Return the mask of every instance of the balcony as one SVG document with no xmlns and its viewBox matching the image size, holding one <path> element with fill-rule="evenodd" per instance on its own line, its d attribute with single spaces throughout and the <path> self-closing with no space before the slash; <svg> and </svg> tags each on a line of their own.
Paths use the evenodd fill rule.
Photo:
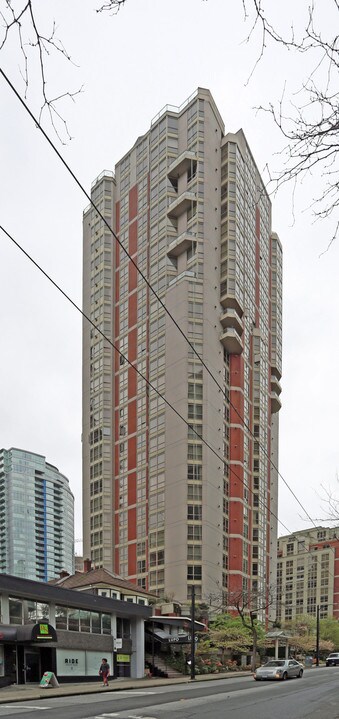
<svg viewBox="0 0 339 719">
<path fill-rule="evenodd" d="M 271 381 L 270 379 L 271 385 L 271 391 L 275 393 L 279 396 L 281 394 L 282 388 L 278 378 L 274 375 L 271 375 Z"/>
<path fill-rule="evenodd" d="M 221 341 L 224 347 L 229 354 L 242 354 L 243 348 L 241 338 L 236 330 L 232 327 L 228 327 L 225 331 L 221 333 L 220 337 L 220 341 Z"/>
<path fill-rule="evenodd" d="M 191 207 L 192 203 L 196 203 L 196 194 L 192 192 L 185 191 L 170 204 L 167 211 L 168 216 L 176 218 L 181 215 Z"/>
<path fill-rule="evenodd" d="M 276 392 L 271 392 L 270 399 L 271 397 L 271 413 L 273 414 L 278 412 L 281 408 L 282 404 L 278 395 Z"/>
<path fill-rule="evenodd" d="M 171 164 L 168 169 L 168 176 L 170 180 L 174 179 L 175 180 L 189 170 L 194 162 L 197 162 L 196 154 L 193 151 L 186 150 L 178 156 Z"/>
<path fill-rule="evenodd" d="M 233 328 L 237 331 L 239 335 L 242 335 L 243 329 L 241 319 L 238 314 L 236 310 L 229 307 L 225 312 L 223 312 L 220 318 L 221 323 L 223 328 Z"/>
<path fill-rule="evenodd" d="M 168 245 L 167 254 L 170 257 L 177 257 L 191 247 L 192 243 L 196 238 L 195 234 L 186 231 L 180 235 Z"/>
<path fill-rule="evenodd" d="M 220 303 L 224 309 L 232 309 L 236 310 L 237 314 L 241 318 L 243 314 L 243 310 L 239 303 L 234 294 L 229 292 L 227 291 L 222 292 L 220 298 Z"/>
</svg>

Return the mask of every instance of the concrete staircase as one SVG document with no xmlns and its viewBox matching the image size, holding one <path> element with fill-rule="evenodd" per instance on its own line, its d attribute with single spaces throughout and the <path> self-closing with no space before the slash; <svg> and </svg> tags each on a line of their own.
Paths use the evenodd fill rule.
<svg viewBox="0 0 339 719">
<path fill-rule="evenodd" d="M 182 678 L 183 674 L 166 664 L 166 661 L 158 655 L 154 655 L 154 668 L 152 661 L 152 654 L 145 654 L 145 660 L 146 666 L 148 666 L 153 676 L 159 676 L 173 679 L 174 678 Z"/>
</svg>

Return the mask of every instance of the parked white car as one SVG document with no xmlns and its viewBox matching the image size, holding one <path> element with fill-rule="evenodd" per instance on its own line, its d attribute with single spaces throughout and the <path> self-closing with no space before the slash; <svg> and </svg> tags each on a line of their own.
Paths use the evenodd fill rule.
<svg viewBox="0 0 339 719">
<path fill-rule="evenodd" d="M 284 680 L 295 677 L 300 678 L 303 676 L 304 666 L 299 662 L 293 659 L 281 660 L 277 659 L 275 660 L 271 660 L 256 670 L 254 674 L 254 678 L 256 681 L 263 680 Z"/>
</svg>

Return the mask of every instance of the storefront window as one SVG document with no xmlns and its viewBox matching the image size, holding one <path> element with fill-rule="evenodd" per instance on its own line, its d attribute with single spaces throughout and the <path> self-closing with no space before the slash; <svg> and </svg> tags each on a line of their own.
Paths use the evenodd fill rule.
<svg viewBox="0 0 339 719">
<path fill-rule="evenodd" d="M 67 630 L 67 609 L 66 607 L 58 606 L 56 604 L 55 611 L 55 617 L 56 629 L 62 629 Z"/>
<path fill-rule="evenodd" d="M 23 624 L 23 605 L 21 599 L 9 598 L 9 610 L 10 624 Z"/>
<path fill-rule="evenodd" d="M 83 632 L 90 632 L 90 611 L 80 610 L 80 630 Z"/>
<path fill-rule="evenodd" d="M 111 615 L 109 614 L 104 614 L 103 612 L 102 617 L 102 633 L 105 634 L 111 634 Z"/>
<path fill-rule="evenodd" d="M 68 629 L 71 631 L 79 631 L 80 615 L 80 610 L 78 609 L 69 609 L 68 620 Z"/>
<path fill-rule="evenodd" d="M 36 602 L 28 600 L 24 602 L 24 616 L 25 624 L 36 624 L 37 622 Z"/>
<path fill-rule="evenodd" d="M 44 620 L 49 621 L 49 607 L 48 605 L 43 603 L 37 602 L 36 608 L 36 612 L 37 622 Z"/>
<path fill-rule="evenodd" d="M 93 633 L 101 634 L 101 618 L 99 613 L 95 612 L 91 612 L 92 632 Z"/>
</svg>

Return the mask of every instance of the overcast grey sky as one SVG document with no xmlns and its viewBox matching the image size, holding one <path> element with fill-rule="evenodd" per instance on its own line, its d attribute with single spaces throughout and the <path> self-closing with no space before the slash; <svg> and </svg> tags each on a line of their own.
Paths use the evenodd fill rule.
<svg viewBox="0 0 339 719">
<path fill-rule="evenodd" d="M 61 147 L 45 117 L 45 127 L 85 187 L 104 169 L 113 169 L 115 163 L 149 127 L 151 120 L 165 104 L 180 105 L 198 86 L 210 88 L 225 122 L 226 131 L 244 130 L 260 170 L 279 167 L 282 138 L 267 114 L 256 112 L 255 106 L 278 102 L 286 82 L 285 97 L 292 100 L 309 71 L 308 60 L 271 44 L 248 84 L 247 80 L 261 48 L 258 36 L 244 43 L 250 25 L 244 23 L 241 0 L 228 3 L 223 0 L 129 0 L 115 18 L 93 12 L 97 0 L 34 0 L 46 33 L 53 18 L 57 21 L 57 32 L 77 65 L 52 57 L 48 69 L 48 87 L 52 95 L 85 87 L 74 103 L 68 100 L 61 107 L 74 139 Z M 290 188 L 283 189 L 273 201 L 273 227 L 282 240 L 284 251 L 283 390 L 280 417 L 280 471 L 313 518 L 326 517 L 321 505 L 322 485 L 337 490 L 336 475 L 339 464 L 338 423 L 339 387 L 337 379 L 339 344 L 338 239 L 324 255 L 333 227 L 327 221 L 315 223 L 307 208 L 323 185 L 318 171 L 297 187 L 294 220 Z M 15 446 L 42 454 L 69 478 L 76 500 L 76 537 L 81 536 L 81 317 L 1 232 L 0 241 L 1 382 L 0 447 Z M 1 78 L 0 83 L 0 222 L 76 301 L 81 304 L 82 246 L 82 211 L 87 201 Z M 281 482 L 279 516 L 291 531 L 309 526 L 295 500 Z M 14 36 L 0 53 L 0 64 L 22 94 L 24 89 L 20 73 L 21 59 Z M 39 75 L 32 56 L 28 102 L 34 113 L 39 110 Z M 295 11 L 295 4 L 288 0 L 274 18 L 287 28 Z M 322 23 L 330 29 L 332 17 L 324 12 Z M 308 5 L 301 0 L 298 11 Z"/>
</svg>

